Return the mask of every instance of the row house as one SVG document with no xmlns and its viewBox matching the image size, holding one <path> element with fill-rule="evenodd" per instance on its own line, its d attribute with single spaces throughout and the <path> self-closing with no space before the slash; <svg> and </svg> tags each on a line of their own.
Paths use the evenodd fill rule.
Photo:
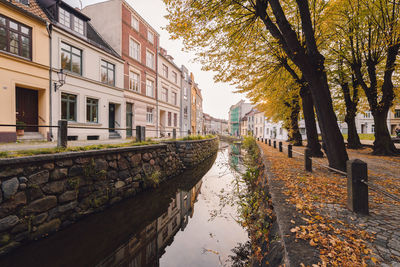
<svg viewBox="0 0 400 267">
<path fill-rule="evenodd" d="M 123 61 L 118 54 L 96 31 L 90 23 L 90 18 L 64 2 L 55 0 L 37 0 L 53 25 L 51 29 L 51 63 L 52 69 L 51 80 L 58 81 L 58 73 L 61 69 L 68 74 L 65 84 L 60 87 L 55 84 L 50 94 L 51 111 L 51 120 L 53 125 L 57 125 L 58 119 L 67 120 L 69 126 L 78 127 L 68 129 L 68 140 L 93 140 L 115 138 L 125 138 L 126 131 L 115 130 L 125 125 L 125 104 L 123 86 Z M 79 127 L 91 127 L 84 129 L 79 129 Z M 54 138 L 57 133 L 53 133 Z"/>
<path fill-rule="evenodd" d="M 158 70 L 159 76 L 158 83 L 158 110 L 160 136 L 162 137 L 171 135 L 173 129 L 176 129 L 178 136 L 180 131 L 180 120 L 179 116 L 181 112 L 180 108 L 181 104 L 181 69 L 174 64 L 172 56 L 168 55 L 166 50 L 160 47 L 160 51 L 158 54 Z"/>
<path fill-rule="evenodd" d="M 203 119 L 202 100 L 203 102 L 201 91 L 199 88 L 197 83 L 195 83 L 193 73 L 190 74 L 191 84 L 191 132 L 194 133 L 202 133 L 203 131 Z"/>
<path fill-rule="evenodd" d="M 210 114 L 203 113 L 203 117 L 204 133 L 209 134 L 209 133 L 214 134 L 221 134 L 226 133 L 228 128 L 227 121 L 220 119 L 215 118 L 209 115 Z"/>
<path fill-rule="evenodd" d="M 49 79 L 50 59 L 49 52 L 50 48 L 47 16 L 35 1 L 10 1 L 0 0 L 0 123 L 14 125 L 17 123 L 24 123 L 27 125 L 48 125 L 50 108 L 49 103 L 50 84 Z M 15 127 L 0 127 L 0 142 L 15 142 L 17 138 Z M 39 137 L 38 139 L 47 139 L 49 131 L 47 128 L 31 127 L 25 127 L 26 135 L 30 136 Z"/>
<path fill-rule="evenodd" d="M 181 69 L 181 75 L 182 73 L 181 80 L 181 108 L 180 112 L 181 116 L 180 124 L 181 134 L 184 134 L 191 130 L 191 90 L 192 82 L 189 74 L 189 70 L 184 66 L 182 64 Z"/>
<path fill-rule="evenodd" d="M 357 114 L 356 119 L 356 124 L 357 132 L 360 134 L 373 134 L 375 133 L 375 129 L 374 120 L 371 111 L 366 111 L 368 112 Z M 396 105 L 393 110 L 389 110 L 387 118 L 387 126 L 389 131 L 391 135 L 395 135 L 396 133 L 395 132 L 397 128 L 400 128 L 400 105 Z"/>
<path fill-rule="evenodd" d="M 257 110 L 255 110 L 254 117 L 254 136 L 257 138 L 264 138 L 264 129 L 265 119 L 264 112 L 261 112 Z"/>
<path fill-rule="evenodd" d="M 157 70 L 158 62 L 159 35 L 125 0 L 111 0 L 87 6 L 81 11 L 92 19 L 92 23 L 96 29 L 117 53 L 121 55 L 124 61 L 123 76 L 123 80 L 124 96 L 126 100 L 125 128 L 135 128 L 136 125 L 145 126 L 147 131 L 146 135 L 150 137 L 157 137 L 159 129 L 157 105 L 157 94 L 158 74 Z M 132 132 L 128 131 L 126 136 L 131 136 Z"/>
<path fill-rule="evenodd" d="M 252 107 L 250 103 L 246 103 L 244 102 L 246 101 L 242 100 L 236 104 L 231 106 L 229 112 L 229 131 L 230 135 L 239 136 L 240 136 L 241 132 L 240 123 L 241 119 L 252 109 Z"/>
</svg>

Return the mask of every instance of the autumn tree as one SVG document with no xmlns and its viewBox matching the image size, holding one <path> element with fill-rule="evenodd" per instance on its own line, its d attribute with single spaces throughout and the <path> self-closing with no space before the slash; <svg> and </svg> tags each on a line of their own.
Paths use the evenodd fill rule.
<svg viewBox="0 0 400 267">
<path fill-rule="evenodd" d="M 391 155 L 400 153 L 395 147 L 391 138 L 387 125 L 387 120 L 388 112 L 392 105 L 395 97 L 395 92 L 393 82 L 393 75 L 396 65 L 396 60 L 400 47 L 400 28 L 399 19 L 400 5 L 398 1 L 376 0 L 346 0 L 344 1 L 333 1 L 331 4 L 337 6 L 334 13 L 335 29 L 337 32 L 337 36 L 343 40 L 343 51 L 349 51 L 349 53 L 342 53 L 342 57 L 351 66 L 352 74 L 354 77 L 354 84 L 361 87 L 365 94 L 369 103 L 369 107 L 374 119 L 375 134 L 374 149 L 374 154 L 387 155 Z"/>
<path fill-rule="evenodd" d="M 237 1 L 229 0 L 225 1 L 209 0 L 179 0 L 175 1 L 165 0 L 168 10 L 170 23 L 167 28 L 176 38 L 181 37 L 188 49 L 208 48 L 207 53 L 214 49 L 220 53 L 225 54 L 224 48 L 229 50 L 232 40 L 243 40 L 246 44 L 248 39 L 258 42 L 259 32 L 265 33 L 277 43 L 287 56 L 299 69 L 310 89 L 311 95 L 314 102 L 323 139 L 326 144 L 328 158 L 330 166 L 344 170 L 348 158 L 341 133 L 337 124 L 337 119 L 333 109 L 332 102 L 324 66 L 324 58 L 319 51 L 316 40 L 314 25 L 308 1 L 281 1 L 275 0 Z M 208 68 L 222 72 L 229 66 L 230 62 L 217 62 L 213 61 Z M 300 18 L 300 30 L 295 30 L 293 26 L 297 23 L 290 20 Z M 204 50 L 199 52 L 200 56 L 208 57 Z M 268 50 L 263 52 L 268 54 Z"/>
</svg>

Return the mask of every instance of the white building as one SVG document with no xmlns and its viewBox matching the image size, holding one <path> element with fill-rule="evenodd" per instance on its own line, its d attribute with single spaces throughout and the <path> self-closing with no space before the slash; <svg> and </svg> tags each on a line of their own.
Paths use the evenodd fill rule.
<svg viewBox="0 0 400 267">
<path fill-rule="evenodd" d="M 287 140 L 288 138 L 288 133 L 286 129 L 284 128 L 283 127 L 283 123 L 281 122 L 273 122 L 267 119 L 265 119 L 264 130 L 264 138 L 270 139 Z"/>
<path fill-rule="evenodd" d="M 357 132 L 360 134 L 374 134 L 375 132 L 375 128 L 374 121 L 371 111 L 366 111 L 368 112 L 357 114 L 356 118 L 356 122 Z M 388 112 L 387 126 L 391 135 L 395 135 L 395 130 L 396 128 L 400 128 L 400 106 L 396 106 L 394 110 Z"/>
<path fill-rule="evenodd" d="M 91 129 L 68 129 L 68 139 L 73 140 L 86 140 L 116 138 L 125 138 L 127 131 L 99 128 L 119 128 L 125 126 L 125 103 L 123 93 L 123 61 L 120 57 L 102 38 L 94 29 L 89 22 L 90 19 L 80 12 L 63 2 L 54 1 L 54 5 L 44 8 L 47 14 L 53 14 L 50 9 L 55 10 L 58 15 L 53 17 L 49 15 L 50 20 L 54 23 L 51 40 L 52 44 L 52 51 L 51 55 L 53 71 L 52 76 L 53 83 L 58 81 L 57 71 L 61 69 L 67 74 L 66 82 L 61 88 L 53 88 L 51 94 L 52 124 L 56 126 L 59 119 L 68 120 L 68 125 L 78 127 L 91 127 Z M 53 137 L 57 138 L 57 134 L 53 130 Z"/>
<path fill-rule="evenodd" d="M 168 55 L 166 50 L 161 48 L 158 54 L 158 103 L 159 121 L 160 137 L 171 136 L 173 129 L 176 129 L 178 137 L 180 135 L 180 125 L 181 117 L 180 119 L 181 92 L 182 76 L 181 69 L 174 64 L 173 59 L 170 55 Z"/>
</svg>

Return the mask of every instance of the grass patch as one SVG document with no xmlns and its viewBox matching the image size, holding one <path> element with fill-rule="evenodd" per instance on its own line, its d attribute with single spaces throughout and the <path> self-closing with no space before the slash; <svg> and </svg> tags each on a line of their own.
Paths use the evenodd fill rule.
<svg viewBox="0 0 400 267">
<path fill-rule="evenodd" d="M 13 151 L 8 151 L 0 152 L 0 158 L 11 158 L 18 157 L 33 156 L 38 155 L 51 154 L 67 152 L 77 152 L 93 150 L 107 149 L 116 148 L 128 147 L 145 145 L 158 144 L 158 142 L 153 141 L 149 141 L 139 142 L 131 142 L 119 144 L 102 144 L 96 145 L 82 146 L 63 148 L 53 147 L 55 148 L 47 148 L 27 150 Z"/>
<path fill-rule="evenodd" d="M 374 134 L 358 134 L 361 141 L 362 140 L 370 140 L 374 141 L 375 139 Z M 348 134 L 343 134 L 344 139 L 347 140 L 348 136 Z"/>
<path fill-rule="evenodd" d="M 179 139 L 175 139 L 178 140 L 184 141 L 191 140 L 200 140 L 211 139 L 215 137 L 215 135 L 204 135 L 206 136 L 198 135 L 189 135 L 191 136 L 187 136 Z"/>
</svg>

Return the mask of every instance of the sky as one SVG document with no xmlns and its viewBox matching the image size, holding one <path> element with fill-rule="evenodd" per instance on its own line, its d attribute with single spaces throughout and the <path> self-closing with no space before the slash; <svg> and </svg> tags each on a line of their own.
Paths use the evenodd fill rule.
<svg viewBox="0 0 400 267">
<path fill-rule="evenodd" d="M 164 17 L 167 13 L 166 8 L 162 0 L 126 0 L 153 28 L 157 30 L 160 35 L 160 43 L 161 47 L 165 48 L 170 55 L 174 58 L 174 62 L 179 66 L 184 65 L 194 74 L 196 83 L 198 83 L 200 89 L 202 89 L 203 103 L 203 112 L 207 113 L 214 117 L 224 119 L 228 119 L 228 113 L 230 106 L 237 103 L 242 99 L 246 99 L 244 95 L 235 93 L 235 87 L 226 83 L 215 83 L 213 80 L 213 72 L 202 71 L 200 64 L 194 62 L 195 56 L 195 52 L 182 52 L 183 45 L 180 40 L 171 40 L 167 31 L 162 29 L 168 24 L 168 20 Z M 79 0 L 63 0 L 67 3 L 74 7 L 80 7 L 80 3 Z M 81 0 L 83 7 L 94 3 L 103 2 L 100 0 Z"/>
</svg>

